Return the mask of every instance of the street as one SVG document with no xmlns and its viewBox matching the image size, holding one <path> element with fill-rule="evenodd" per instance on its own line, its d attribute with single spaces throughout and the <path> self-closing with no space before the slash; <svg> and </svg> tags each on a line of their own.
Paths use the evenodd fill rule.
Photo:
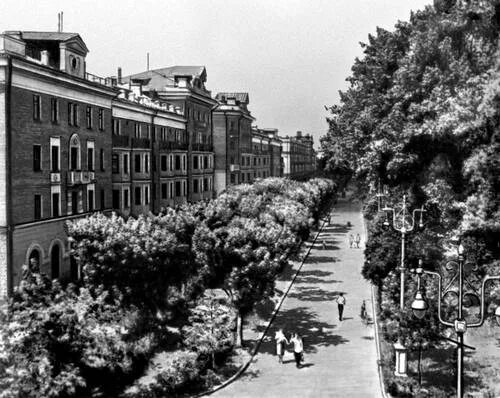
<svg viewBox="0 0 500 398">
<path fill-rule="evenodd" d="M 283 395 L 290 397 L 381 397 L 377 368 L 376 350 L 373 325 L 364 325 L 359 316 L 362 301 L 366 300 L 368 314 L 372 315 L 370 284 L 362 278 L 360 272 L 363 261 L 364 233 L 358 205 L 340 200 L 332 216 L 332 225 L 326 225 L 301 270 L 251 365 L 241 378 L 211 396 L 216 397 L 276 397 Z M 291 345 L 287 347 L 283 365 L 279 364 L 275 351 L 274 333 L 282 326 L 287 337 L 293 332 L 298 332 L 304 339 L 305 360 L 301 370 L 295 367 Z M 336 298 L 341 291 L 346 296 L 346 303 L 343 322 L 339 322 Z M 349 248 L 348 238 L 351 233 L 355 236 L 358 232 L 363 237 L 359 248 Z M 347 226 L 348 220 L 353 226 Z M 326 248 L 322 247 L 325 240 Z"/>
</svg>

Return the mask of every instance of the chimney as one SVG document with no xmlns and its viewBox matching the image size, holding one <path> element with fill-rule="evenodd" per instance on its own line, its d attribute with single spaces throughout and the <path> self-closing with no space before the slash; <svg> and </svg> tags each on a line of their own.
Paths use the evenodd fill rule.
<svg viewBox="0 0 500 398">
<path fill-rule="evenodd" d="M 61 12 L 60 15 L 60 32 L 63 32 L 64 31 L 63 24 L 63 12 Z"/>
<path fill-rule="evenodd" d="M 302 132 L 301 131 L 297 131 L 296 134 L 296 138 L 302 138 Z"/>
<path fill-rule="evenodd" d="M 117 72 L 117 80 L 118 84 L 122 85 L 122 68 L 120 67 L 118 67 Z"/>
<path fill-rule="evenodd" d="M 56 31 L 61 32 L 61 17 L 59 12 L 58 15 L 58 30 Z"/>
</svg>

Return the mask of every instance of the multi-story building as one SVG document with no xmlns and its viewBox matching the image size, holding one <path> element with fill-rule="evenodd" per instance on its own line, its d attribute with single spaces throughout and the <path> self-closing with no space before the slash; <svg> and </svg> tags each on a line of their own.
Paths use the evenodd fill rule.
<svg viewBox="0 0 500 398">
<path fill-rule="evenodd" d="M 268 145 L 269 149 L 269 171 L 268 169 L 269 176 L 275 177 L 279 177 L 283 176 L 283 170 L 282 147 L 282 142 L 278 135 L 278 129 L 264 128 L 266 129 L 260 129 L 261 132 L 267 134 L 269 141 Z"/>
<path fill-rule="evenodd" d="M 253 180 L 252 157 L 253 159 L 252 146 L 252 131 L 251 124 L 254 119 L 248 109 L 249 99 L 248 93 L 217 93 L 216 98 L 218 105 L 214 110 L 212 115 L 213 121 L 214 146 L 215 152 L 215 189 L 218 194 L 229 185 L 233 185 L 243 183 L 247 183 Z"/>
<path fill-rule="evenodd" d="M 303 136 L 301 131 L 297 131 L 296 136 L 288 137 L 290 136 L 280 137 L 282 142 L 283 174 L 286 177 L 297 179 L 302 179 L 309 178 L 315 171 L 316 157 L 316 153 L 313 147 L 313 138 L 311 135 L 307 134 Z"/>
<path fill-rule="evenodd" d="M 180 204 L 187 200 L 187 168 L 188 146 L 185 127 L 186 121 L 179 108 L 169 104 L 151 100 L 149 97 L 142 95 L 140 83 L 126 88 L 118 83 L 121 93 L 113 103 L 112 140 L 113 149 L 112 160 L 112 174 L 113 186 L 112 207 L 125 216 L 151 213 L 156 213 L 163 208 Z"/>
<path fill-rule="evenodd" d="M 53 278 L 74 276 L 77 272 L 76 263 L 69 258 L 69 249 L 64 228 L 65 221 L 96 211 L 104 211 L 111 208 L 111 117 L 112 98 L 118 93 L 114 88 L 90 81 L 85 62 L 88 49 L 77 33 L 7 31 L 0 35 L 0 297 L 9 292 L 20 280 L 22 263 L 37 267 Z"/>
<path fill-rule="evenodd" d="M 166 68 L 151 70 L 128 76 L 123 79 L 123 84 L 140 85 L 142 94 L 152 99 L 170 103 L 177 107 L 186 119 L 186 130 L 188 147 L 186 163 L 186 179 L 187 183 L 185 195 L 188 201 L 195 201 L 203 199 L 212 198 L 214 194 L 214 160 L 212 126 L 212 110 L 217 105 L 217 101 L 211 97 L 211 93 L 206 89 L 205 84 L 207 76 L 205 66 L 175 66 Z"/>
</svg>

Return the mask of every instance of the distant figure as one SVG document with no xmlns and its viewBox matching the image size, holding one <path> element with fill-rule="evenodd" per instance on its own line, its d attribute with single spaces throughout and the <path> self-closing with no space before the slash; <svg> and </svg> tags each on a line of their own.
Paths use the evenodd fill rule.
<svg viewBox="0 0 500 398">
<path fill-rule="evenodd" d="M 322 242 L 322 246 L 323 250 L 326 250 L 327 246 L 326 248 L 326 242 L 323 238 Z"/>
<path fill-rule="evenodd" d="M 352 248 L 353 246 L 354 241 L 354 237 L 351 233 L 349 236 L 349 247 Z"/>
<path fill-rule="evenodd" d="M 361 309 L 361 311 L 360 316 L 363 322 L 366 322 L 368 317 L 367 315 L 366 308 L 366 303 L 364 299 L 362 302 Z"/>
<path fill-rule="evenodd" d="M 339 319 L 341 322 L 343 319 L 343 315 L 344 307 L 346 303 L 346 300 L 342 293 L 340 293 L 339 296 L 336 301 L 338 305 Z"/>
<path fill-rule="evenodd" d="M 285 343 L 289 345 L 289 343 L 285 336 L 282 328 L 281 328 L 276 332 L 275 336 L 276 344 L 276 352 L 278 356 L 279 361 L 282 365 L 283 361 L 284 349 Z"/>
<path fill-rule="evenodd" d="M 361 238 L 359 233 L 358 232 L 355 239 L 356 247 L 359 248 L 359 245 L 361 241 Z"/>
<path fill-rule="evenodd" d="M 298 333 L 294 333 L 291 338 L 290 343 L 292 343 L 294 347 L 294 356 L 297 368 L 301 368 L 301 362 L 303 359 L 303 341 L 301 337 Z"/>
</svg>

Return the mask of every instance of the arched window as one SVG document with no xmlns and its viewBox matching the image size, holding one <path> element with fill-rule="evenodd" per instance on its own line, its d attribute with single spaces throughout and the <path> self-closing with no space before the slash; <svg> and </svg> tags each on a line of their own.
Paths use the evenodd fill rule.
<svg viewBox="0 0 500 398">
<path fill-rule="evenodd" d="M 39 272 L 40 270 L 40 262 L 41 258 L 40 251 L 37 249 L 33 249 L 30 253 L 28 259 L 28 265 L 31 272 Z"/>
<path fill-rule="evenodd" d="M 79 138 L 77 134 L 75 134 L 70 138 L 69 159 L 69 169 L 72 170 L 80 170 L 81 166 L 81 147 Z"/>
<path fill-rule="evenodd" d="M 59 244 L 54 244 L 51 251 L 51 279 L 58 278 L 60 274 L 60 256 L 61 252 Z"/>
</svg>

